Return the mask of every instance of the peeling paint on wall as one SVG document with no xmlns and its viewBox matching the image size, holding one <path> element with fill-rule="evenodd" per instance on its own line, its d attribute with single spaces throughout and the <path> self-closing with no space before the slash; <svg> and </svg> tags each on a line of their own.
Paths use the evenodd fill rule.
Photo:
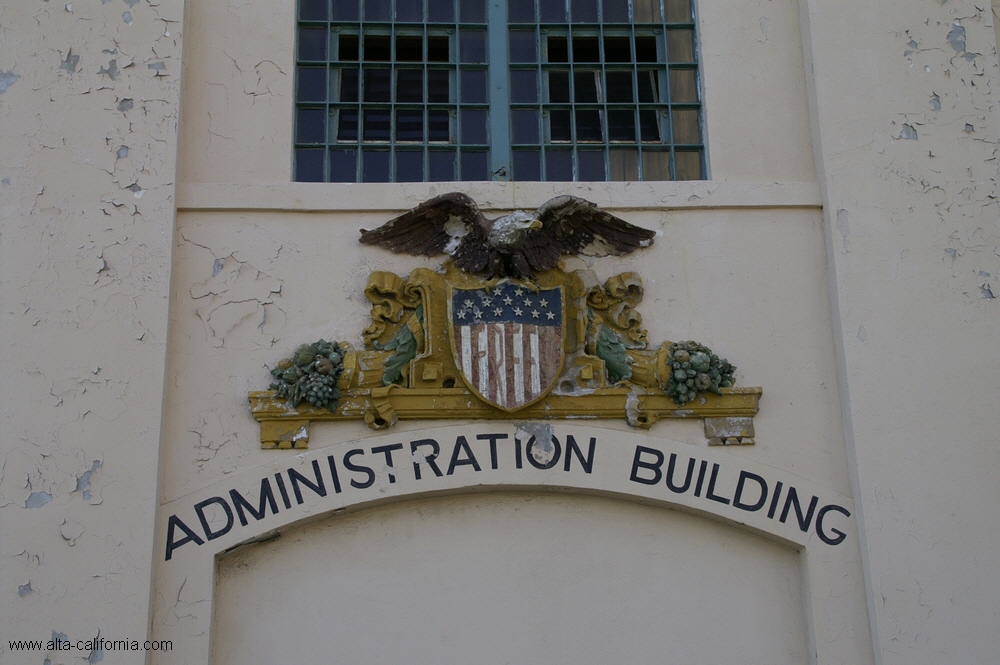
<svg viewBox="0 0 1000 665">
<path fill-rule="evenodd" d="M 119 77 L 120 74 L 117 65 L 117 59 L 111 59 L 106 67 L 102 67 L 98 72 L 99 75 L 107 75 L 110 79 L 115 80 Z"/>
<path fill-rule="evenodd" d="M 24 503 L 24 508 L 38 508 L 43 506 L 52 501 L 52 495 L 43 491 L 39 491 L 37 492 L 32 492 Z"/>
<path fill-rule="evenodd" d="M 123 634 L 143 635 L 148 629 L 148 595 L 153 520 L 129 507 L 154 504 L 169 278 L 179 81 L 171 65 L 180 55 L 180 35 L 166 36 L 182 17 L 183 3 L 173 0 L 118 2 L 49 1 L 0 3 L 0 125 L 8 136 L 0 149 L 0 281 L 4 286 L 4 382 L 17 388 L 5 392 L 5 436 L 0 464 L 0 511 L 6 588 L 26 600 L 1 620 L 4 634 L 41 640 L 52 623 L 65 629 L 58 634 L 89 635 L 108 625 Z M 74 658 L 52 656 L 57 665 L 90 659 L 86 651 Z M 121 12 L 131 7 L 133 26 L 121 23 Z M 142 198 L 125 188 L 141 183 Z M 164 70 L 148 69 L 145 64 L 163 62 Z"/>
<path fill-rule="evenodd" d="M 74 520 L 64 518 L 61 523 L 60 530 L 61 537 L 71 546 L 75 546 L 77 540 L 84 532 L 84 528 L 82 524 Z"/>
<path fill-rule="evenodd" d="M 80 59 L 80 55 L 73 55 L 72 48 L 68 49 L 66 57 L 60 62 L 60 68 L 66 71 L 70 74 L 74 74 Z"/>
<path fill-rule="evenodd" d="M 14 84 L 20 77 L 12 71 L 0 71 L 0 94 L 2 94 Z"/>
<path fill-rule="evenodd" d="M 99 469 L 101 465 L 101 460 L 95 460 L 89 470 L 77 477 L 77 481 L 75 491 L 81 492 L 83 499 L 87 501 L 91 500 L 91 493 L 90 489 L 91 485 L 91 475 Z"/>
</svg>

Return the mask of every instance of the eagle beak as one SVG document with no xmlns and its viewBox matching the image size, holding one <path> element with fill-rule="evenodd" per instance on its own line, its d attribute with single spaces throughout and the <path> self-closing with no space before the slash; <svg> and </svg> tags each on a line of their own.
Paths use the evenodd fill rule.
<svg viewBox="0 0 1000 665">
<path fill-rule="evenodd" d="M 535 218 L 528 227 L 527 226 L 528 230 L 537 230 L 543 228 L 543 223 Z"/>
</svg>

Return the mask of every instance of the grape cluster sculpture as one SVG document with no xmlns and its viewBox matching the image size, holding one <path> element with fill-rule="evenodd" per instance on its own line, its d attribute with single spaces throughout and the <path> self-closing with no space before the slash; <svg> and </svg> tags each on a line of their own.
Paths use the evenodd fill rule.
<svg viewBox="0 0 1000 665">
<path fill-rule="evenodd" d="M 292 357 L 283 359 L 271 371 L 271 376 L 278 380 L 270 385 L 279 397 L 288 399 L 290 406 L 296 407 L 304 400 L 314 407 L 327 409 L 334 413 L 341 396 L 338 385 L 338 381 L 343 371 L 343 351 L 337 342 L 329 342 L 321 339 L 317 342 L 298 346 Z"/>
<path fill-rule="evenodd" d="M 709 392 L 721 394 L 720 388 L 734 386 L 734 373 L 737 368 L 724 358 L 720 359 L 710 348 L 693 341 L 684 341 L 670 344 L 668 362 L 672 370 L 665 384 L 660 387 L 680 406 L 695 399 L 698 393 Z"/>
</svg>

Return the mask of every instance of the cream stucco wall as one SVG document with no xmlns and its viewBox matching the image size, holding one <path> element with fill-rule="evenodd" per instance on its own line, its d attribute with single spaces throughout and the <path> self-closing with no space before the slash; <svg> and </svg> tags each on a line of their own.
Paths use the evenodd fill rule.
<svg viewBox="0 0 1000 665">
<path fill-rule="evenodd" d="M 220 662 L 280 662 L 292 642 L 307 645 L 298 653 L 306 659 L 382 662 L 577 663 L 624 662 L 752 662 L 793 665 L 807 661 L 797 554 L 765 540 L 734 532 L 713 522 L 670 511 L 593 498 L 504 494 L 467 496 L 401 504 L 334 519 L 223 560 L 218 577 L 215 658 Z M 711 625 L 736 639 L 704 640 L 704 625 Z M 306 607 L 323 618 L 325 630 L 289 607 Z M 255 640 L 246 639 L 246 622 L 259 626 Z M 712 592 L 720 587 L 729 590 L 723 597 Z"/>
<path fill-rule="evenodd" d="M 76 662 L 102 654 L 79 652 L 11 652 L 9 639 L 50 639 L 58 633 L 73 641 L 97 637 L 145 640 L 149 631 L 152 558 L 168 314 L 181 65 L 182 2 L 17 1 L 0 3 L 0 294 L 3 437 L 0 443 L 0 663 Z M 142 653 L 114 655 L 123 662 L 142 662 Z"/>
<path fill-rule="evenodd" d="M 740 645 L 788 645 L 789 662 L 911 664 L 992 662 L 1000 649 L 997 626 L 1000 454 L 991 416 L 1000 381 L 997 333 L 1000 258 L 996 195 L 998 61 L 992 12 L 966 0 L 928 3 L 788 0 L 698 3 L 711 181 L 694 183 L 499 183 L 336 185 L 290 183 L 294 1 L 76 0 L 73 4 L 28 0 L 0 5 L 0 267 L 3 289 L 4 456 L 0 468 L 0 662 L 145 662 L 146 652 L 12 652 L 7 639 L 172 639 L 175 652 L 150 656 L 154 662 L 208 663 L 214 642 L 216 662 L 271 661 L 244 639 L 263 615 L 297 611 L 303 594 L 317 594 L 313 606 L 333 612 L 339 606 L 317 589 L 364 599 L 346 578 L 375 575 L 407 543 L 436 563 L 407 600 L 416 606 L 445 589 L 448 555 L 471 584 L 476 569 L 466 558 L 489 551 L 492 522 L 522 535 L 523 564 L 545 566 L 562 541 L 584 548 L 582 556 L 638 558 L 617 571 L 632 586 L 642 562 L 661 566 L 650 589 L 702 584 L 702 613 L 733 597 L 731 623 L 748 597 L 766 593 L 781 622 L 755 616 L 747 632 L 727 632 L 703 620 L 689 631 L 722 658 Z M 619 477 L 574 480 L 564 497 L 557 477 L 533 481 L 505 470 L 489 488 L 502 492 L 461 498 L 474 488 L 461 479 L 436 489 L 451 498 L 414 500 L 414 486 L 378 486 L 392 506 L 365 497 L 342 500 L 352 515 L 334 516 L 335 504 L 311 503 L 240 537 L 236 532 L 200 548 L 190 543 L 164 562 L 165 519 L 204 499 L 273 472 L 378 440 L 360 423 L 314 425 L 309 455 L 261 450 L 245 393 L 267 386 L 267 368 L 297 344 L 325 337 L 358 343 L 368 312 L 362 292 L 368 272 L 437 264 L 357 245 L 356 233 L 443 191 L 467 191 L 490 213 L 535 206 L 557 193 L 577 194 L 659 233 L 653 247 L 628 257 L 567 264 L 593 269 L 601 279 L 626 269 L 641 273 L 647 291 L 639 310 L 654 342 L 696 337 L 737 363 L 739 384 L 764 387 L 755 446 L 710 450 L 697 422 L 659 422 L 647 435 L 615 422 L 593 423 L 611 458 L 627 466 L 629 448 L 642 441 L 797 479 L 852 506 L 847 539 L 836 548 L 735 515 L 644 494 Z M 549 577 L 539 611 L 583 603 L 606 592 Z M 299 616 L 281 659 L 325 625 L 323 615 Z M 214 553 L 287 524 L 299 530 L 216 561 Z M 663 612 L 646 589 L 630 612 L 645 618 Z M 435 423 L 402 423 L 389 436 L 442 432 Z M 273 582 L 287 589 L 258 609 L 237 600 L 267 595 Z M 392 570 L 380 592 L 406 582 L 405 571 Z M 328 554 L 376 553 L 338 566 Z M 533 523 L 518 521 L 526 501 L 539 508 Z M 501 575 L 479 590 L 484 595 L 503 589 Z M 580 612 L 563 616 L 598 622 L 603 615 Z M 468 615 L 464 597 L 448 610 Z"/>
</svg>

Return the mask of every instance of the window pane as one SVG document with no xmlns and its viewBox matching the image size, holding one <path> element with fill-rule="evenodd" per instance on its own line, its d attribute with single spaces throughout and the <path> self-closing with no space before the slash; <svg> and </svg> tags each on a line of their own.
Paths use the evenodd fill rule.
<svg viewBox="0 0 1000 665">
<path fill-rule="evenodd" d="M 399 109 L 396 112 L 396 141 L 401 142 L 423 142 L 423 110 Z"/>
<path fill-rule="evenodd" d="M 363 58 L 365 62 L 378 61 L 388 61 L 391 59 L 390 38 L 386 35 L 364 35 L 364 49 Z"/>
<path fill-rule="evenodd" d="M 486 15 L 485 0 L 459 0 L 460 14 L 460 21 L 464 23 L 485 23 L 486 19 Z"/>
<path fill-rule="evenodd" d="M 456 160 L 455 153 L 451 151 L 444 152 L 438 151 L 433 151 L 429 153 L 429 180 L 432 182 L 446 182 L 455 180 L 455 172 Z"/>
<path fill-rule="evenodd" d="M 340 82 L 338 100 L 344 102 L 358 102 L 359 75 L 358 70 L 354 68 L 349 69 L 344 69 L 340 71 Z"/>
<path fill-rule="evenodd" d="M 603 0 L 603 22 L 607 23 L 610 22 L 625 23 L 629 22 L 628 0 Z"/>
<path fill-rule="evenodd" d="M 537 62 L 537 57 L 535 35 L 534 31 L 515 31 L 511 30 L 509 34 L 509 50 L 511 62 Z"/>
<path fill-rule="evenodd" d="M 444 22 L 449 23 L 454 21 L 454 0 L 430 0 L 428 11 L 429 20 L 433 22 Z"/>
<path fill-rule="evenodd" d="M 450 62 L 450 46 L 448 36 L 432 35 L 428 37 L 428 54 L 427 56 L 428 62 Z"/>
<path fill-rule="evenodd" d="M 390 113 L 389 109 L 365 109 L 364 116 L 363 141 L 389 141 L 390 137 Z"/>
<path fill-rule="evenodd" d="M 342 61 L 359 61 L 359 40 L 358 35 L 339 35 L 338 59 Z"/>
<path fill-rule="evenodd" d="M 549 23 L 557 22 L 562 23 L 566 22 L 566 17 L 565 0 L 540 0 L 540 17 L 542 22 Z"/>
<path fill-rule="evenodd" d="M 464 103 L 487 103 L 487 87 L 486 70 L 463 70 L 461 73 L 461 101 Z"/>
<path fill-rule="evenodd" d="M 569 73 L 564 71 L 549 71 L 548 76 L 549 84 L 548 89 L 549 103 L 570 103 L 569 78 Z"/>
<path fill-rule="evenodd" d="M 461 143 L 467 145 L 483 145 L 487 144 L 487 111 L 478 109 L 463 109 L 461 113 Z"/>
<path fill-rule="evenodd" d="M 303 28 L 299 28 L 299 47 L 298 56 L 300 60 L 323 61 L 327 60 L 327 38 L 328 30 L 325 28 Z"/>
<path fill-rule="evenodd" d="M 509 0 L 508 5 L 509 21 L 512 23 L 532 23 L 535 21 L 534 0 Z"/>
<path fill-rule="evenodd" d="M 593 71 L 576 71 L 574 74 L 574 95 L 576 103 L 596 103 L 599 101 L 598 94 L 598 82 L 599 72 Z"/>
<path fill-rule="evenodd" d="M 420 0 L 397 0 L 396 5 L 396 20 L 407 22 L 420 22 L 423 18 L 423 2 Z"/>
<path fill-rule="evenodd" d="M 640 70 L 637 75 L 638 83 L 638 98 L 640 103 L 655 103 L 659 101 L 658 71 Z"/>
<path fill-rule="evenodd" d="M 423 102 L 423 70 L 418 70 L 402 69 L 397 71 L 397 77 L 396 100 L 399 102 Z"/>
<path fill-rule="evenodd" d="M 459 33 L 461 38 L 460 45 L 460 54 L 462 63 L 486 63 L 486 50 L 485 31 L 480 31 L 464 30 Z"/>
<path fill-rule="evenodd" d="M 538 98 L 537 93 L 537 78 L 535 70 L 511 70 L 510 75 L 511 101 L 514 103 L 537 103 Z"/>
<path fill-rule="evenodd" d="M 390 153 L 387 151 L 364 151 L 363 156 L 363 182 L 390 182 Z"/>
<path fill-rule="evenodd" d="M 667 30 L 668 58 L 670 62 L 679 62 L 688 63 L 694 61 L 694 53 L 693 30 Z"/>
<path fill-rule="evenodd" d="M 692 17 L 691 12 L 690 0 L 664 0 L 667 17 L 667 22 L 691 22 Z"/>
<path fill-rule="evenodd" d="M 670 88 L 671 102 L 675 103 L 688 102 L 697 102 L 697 92 L 696 75 L 694 70 L 682 69 L 672 69 L 670 72 Z"/>
<path fill-rule="evenodd" d="M 572 165 L 572 153 L 568 151 L 552 151 L 550 150 L 545 152 L 546 160 L 546 181 L 553 181 L 570 182 L 573 180 Z"/>
<path fill-rule="evenodd" d="M 338 149 L 330 151 L 330 182 L 356 182 L 357 178 L 356 173 L 356 169 L 357 149 Z"/>
<path fill-rule="evenodd" d="M 359 0 L 333 0 L 333 19 L 340 21 L 357 21 L 359 18 Z"/>
<path fill-rule="evenodd" d="M 661 138 L 658 117 L 658 112 L 653 110 L 640 110 L 639 114 L 640 118 L 640 124 L 641 140 L 644 142 L 660 142 Z"/>
<path fill-rule="evenodd" d="M 351 182 L 492 180 L 489 154 L 491 86 L 487 65 L 491 50 L 486 29 L 487 11 L 505 11 L 509 67 L 507 96 L 509 107 L 499 110 L 509 123 L 510 143 L 499 148 L 498 160 L 515 179 L 559 181 L 693 179 L 704 177 L 705 162 L 691 0 L 488 0 L 394 0 L 297 0 L 298 33 L 296 82 L 295 151 L 296 178 Z"/>
<path fill-rule="evenodd" d="M 300 11 L 299 15 L 301 20 L 327 20 L 328 12 L 328 4 L 327 0 L 300 0 Z"/>
<path fill-rule="evenodd" d="M 695 144 L 701 142 L 699 119 L 699 113 L 697 109 L 673 109 L 673 142 L 683 144 Z"/>
<path fill-rule="evenodd" d="M 635 36 L 636 62 L 658 62 L 656 42 L 656 38 L 649 36 Z"/>
<path fill-rule="evenodd" d="M 553 142 L 567 142 L 571 141 L 571 135 L 570 110 L 553 110 L 549 112 L 549 140 Z"/>
<path fill-rule="evenodd" d="M 551 63 L 564 62 L 569 62 L 568 49 L 568 42 L 566 37 L 548 37 L 546 41 L 547 45 L 547 61 Z"/>
<path fill-rule="evenodd" d="M 580 151 L 578 154 L 578 159 L 579 181 L 606 181 L 606 175 L 603 151 Z"/>
<path fill-rule="evenodd" d="M 701 156 L 700 152 L 677 151 L 675 154 L 675 180 L 698 180 L 702 179 L 701 170 Z"/>
<path fill-rule="evenodd" d="M 604 44 L 605 62 L 632 62 L 631 49 L 630 41 L 628 37 L 604 37 Z"/>
<path fill-rule="evenodd" d="M 301 143 L 323 143 L 325 139 L 326 111 L 323 109 L 299 109 L 298 112 L 296 142 Z"/>
<path fill-rule="evenodd" d="M 635 116 L 633 110 L 608 110 L 608 132 L 610 141 L 625 141 L 634 142 L 636 138 Z"/>
<path fill-rule="evenodd" d="M 513 179 L 520 181 L 541 181 L 540 151 L 536 150 L 532 151 L 517 151 L 513 153 Z"/>
<path fill-rule="evenodd" d="M 364 0 L 364 20 L 369 21 L 390 21 L 390 4 L 389 0 Z"/>
<path fill-rule="evenodd" d="M 538 111 L 534 110 L 514 110 L 511 114 L 511 119 L 513 143 L 518 144 L 535 144 L 539 143 L 539 134 Z"/>
<path fill-rule="evenodd" d="M 450 95 L 449 72 L 446 70 L 428 70 L 428 102 L 433 103 L 446 103 L 451 101 Z"/>
<path fill-rule="evenodd" d="M 391 74 L 390 69 L 366 69 L 364 72 L 364 102 L 390 102 Z"/>
<path fill-rule="evenodd" d="M 423 181 L 423 153 L 412 151 L 400 151 L 396 153 L 396 182 L 419 182 Z"/>
<path fill-rule="evenodd" d="M 421 36 L 409 35 L 397 35 L 396 40 L 396 61 L 411 62 L 423 62 L 423 40 Z"/>
<path fill-rule="evenodd" d="M 429 136 L 428 140 L 434 142 L 447 142 L 451 140 L 450 131 L 450 115 L 448 111 L 444 110 L 430 110 L 428 118 L 428 132 Z"/>
<path fill-rule="evenodd" d="M 327 77 L 327 70 L 324 68 L 303 68 L 298 69 L 297 101 L 304 102 L 326 102 Z"/>
<path fill-rule="evenodd" d="M 595 37 L 573 37 L 573 48 L 572 61 L 575 63 L 590 62 L 600 62 L 599 40 Z"/>
<path fill-rule="evenodd" d="M 296 149 L 296 181 L 301 182 L 324 182 L 323 171 L 324 149 Z"/>
<path fill-rule="evenodd" d="M 463 151 L 461 159 L 461 180 L 468 181 L 481 181 L 488 180 L 488 154 L 484 152 L 469 152 Z"/>
<path fill-rule="evenodd" d="M 338 142 L 356 142 L 358 139 L 358 111 L 353 109 L 341 110 L 338 112 L 339 118 L 339 125 L 337 139 Z"/>
<path fill-rule="evenodd" d="M 609 153 L 609 179 L 613 181 L 635 181 L 639 180 L 638 166 L 638 153 L 634 150 L 611 150 Z"/>
<path fill-rule="evenodd" d="M 633 92 L 632 71 L 607 71 L 606 76 L 606 94 L 608 103 L 624 103 L 631 104 L 635 103 Z"/>
<path fill-rule="evenodd" d="M 571 5 L 572 16 L 571 17 L 573 22 L 587 22 L 594 23 L 598 22 L 597 5 L 597 0 L 572 0 Z"/>
<path fill-rule="evenodd" d="M 661 21 L 659 0 L 633 0 L 634 23 L 658 23 Z M 668 4 L 672 0 L 667 0 Z"/>
<path fill-rule="evenodd" d="M 642 156 L 643 180 L 648 181 L 663 181 L 670 180 L 669 165 L 669 159 L 670 153 L 666 151 L 660 152 L 655 152 L 643 151 Z"/>
<path fill-rule="evenodd" d="M 578 142 L 595 141 L 603 141 L 603 134 L 601 126 L 600 112 L 596 110 L 578 110 L 575 112 L 576 124 L 576 137 Z"/>
</svg>

